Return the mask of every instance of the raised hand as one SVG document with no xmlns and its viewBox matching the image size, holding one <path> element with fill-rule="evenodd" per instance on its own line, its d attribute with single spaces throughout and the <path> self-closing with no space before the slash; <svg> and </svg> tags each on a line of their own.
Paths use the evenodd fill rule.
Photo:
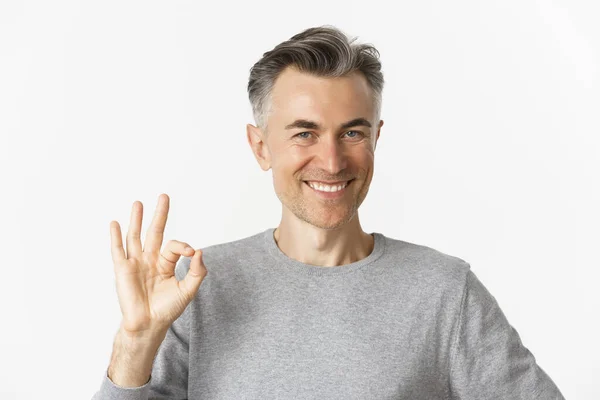
<svg viewBox="0 0 600 400">
<path fill-rule="evenodd" d="M 143 212 L 143 204 L 137 200 L 133 204 L 126 240 L 126 253 L 123 247 L 120 226 L 116 220 L 110 222 L 111 241 L 111 252 L 114 265 L 118 298 L 123 317 L 120 329 L 129 337 L 149 337 L 166 332 L 172 323 L 180 316 L 196 294 L 207 272 L 201 258 L 202 254 L 201 250 L 194 251 L 187 243 L 174 240 L 168 241 L 161 253 L 161 247 L 169 209 L 169 197 L 165 194 L 160 194 L 154 216 L 145 238 L 144 248 L 142 248 L 140 236 Z M 180 256 L 193 256 L 188 273 L 183 280 L 177 281 L 173 272 Z"/>
</svg>

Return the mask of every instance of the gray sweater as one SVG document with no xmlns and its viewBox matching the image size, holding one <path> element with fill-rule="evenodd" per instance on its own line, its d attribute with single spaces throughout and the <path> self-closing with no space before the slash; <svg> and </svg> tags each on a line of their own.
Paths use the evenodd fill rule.
<svg viewBox="0 0 600 400">
<path fill-rule="evenodd" d="M 510 325 L 495 299 L 478 279 L 467 262 L 428 247 L 390 238 L 376 232 L 373 252 L 362 260 L 342 266 L 322 267 L 302 263 L 288 257 L 277 246 L 271 228 L 247 238 L 203 248 L 203 256 L 208 272 L 195 298 L 172 325 L 155 358 L 150 379 L 145 385 L 135 388 L 121 388 L 109 380 L 106 369 L 99 390 L 94 396 L 95 400 L 195 399 L 202 400 L 225 399 L 461 399 L 564 399 L 557 387 L 522 343 L 516 330 Z M 188 271 L 191 257 L 182 257 L 176 267 L 176 277 L 180 281 Z"/>
</svg>

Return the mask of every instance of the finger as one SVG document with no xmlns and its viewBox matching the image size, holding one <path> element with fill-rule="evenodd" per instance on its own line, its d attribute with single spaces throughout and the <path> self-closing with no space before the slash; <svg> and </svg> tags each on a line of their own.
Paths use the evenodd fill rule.
<svg viewBox="0 0 600 400">
<path fill-rule="evenodd" d="M 142 250 L 140 237 L 142 221 L 143 211 L 143 204 L 136 200 L 133 204 L 130 218 L 130 222 L 127 234 L 126 241 L 127 258 L 133 257 L 137 258 L 141 257 Z"/>
<path fill-rule="evenodd" d="M 190 268 L 184 279 L 178 282 L 179 287 L 182 292 L 188 301 L 191 301 L 195 296 L 203 280 L 208 272 L 202 260 L 203 252 L 199 249 L 195 251 L 190 264 Z"/>
<path fill-rule="evenodd" d="M 181 256 L 192 256 L 195 252 L 188 243 L 175 240 L 170 240 L 165 246 L 159 257 L 158 266 L 159 272 L 163 275 L 173 276 L 176 265 Z"/>
<path fill-rule="evenodd" d="M 169 196 L 163 193 L 164 194 L 159 195 L 157 207 L 152 221 L 147 233 L 143 250 L 145 252 L 160 252 L 160 247 L 161 249 L 169 208 Z"/>
<path fill-rule="evenodd" d="M 119 223 L 116 221 L 111 221 L 110 226 L 111 248 L 111 254 L 114 265 L 120 262 L 124 259 L 126 259 L 125 251 L 123 247 L 122 237 Z"/>
</svg>

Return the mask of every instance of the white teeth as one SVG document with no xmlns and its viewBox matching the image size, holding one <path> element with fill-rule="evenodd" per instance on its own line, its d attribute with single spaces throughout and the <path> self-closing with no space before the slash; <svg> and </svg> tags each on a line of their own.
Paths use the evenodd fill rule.
<svg viewBox="0 0 600 400">
<path fill-rule="evenodd" d="M 348 182 L 344 183 L 340 185 L 324 185 L 319 183 L 307 182 L 310 187 L 317 190 L 327 192 L 336 192 L 346 187 L 348 183 Z"/>
</svg>

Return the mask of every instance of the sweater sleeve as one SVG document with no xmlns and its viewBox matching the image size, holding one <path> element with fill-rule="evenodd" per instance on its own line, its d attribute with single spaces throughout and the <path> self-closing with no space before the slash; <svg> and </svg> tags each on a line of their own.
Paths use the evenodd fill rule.
<svg viewBox="0 0 600 400">
<path fill-rule="evenodd" d="M 108 367 L 105 371 L 99 391 L 94 394 L 92 400 L 139 400 L 162 399 L 187 399 L 189 362 L 189 344 L 190 326 L 189 321 L 190 305 L 188 305 L 180 317 L 173 322 L 160 346 L 154 359 L 150 378 L 148 382 L 141 386 L 132 388 L 125 388 L 117 385 L 108 378 Z M 181 258 L 176 267 L 176 279 L 181 280 L 186 275 L 190 260 Z"/>
<path fill-rule="evenodd" d="M 450 383 L 452 398 L 457 400 L 470 399 L 508 399 L 529 399 L 564 400 L 563 396 L 553 381 L 537 363 L 532 353 L 522 344 L 519 334 L 510 324 L 495 299 L 470 269 L 467 273 L 455 340 L 451 350 Z"/>
</svg>

